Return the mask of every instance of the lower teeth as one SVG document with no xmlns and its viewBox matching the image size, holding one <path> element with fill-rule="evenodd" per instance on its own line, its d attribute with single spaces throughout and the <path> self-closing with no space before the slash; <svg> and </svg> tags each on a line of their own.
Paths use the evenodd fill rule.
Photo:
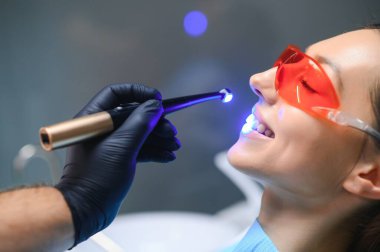
<svg viewBox="0 0 380 252">
<path fill-rule="evenodd" d="M 271 130 L 267 129 L 263 131 L 261 129 L 255 128 L 257 129 L 252 129 L 254 130 L 260 134 L 261 134 L 268 137 L 273 138 L 274 138 L 274 134 Z"/>
</svg>

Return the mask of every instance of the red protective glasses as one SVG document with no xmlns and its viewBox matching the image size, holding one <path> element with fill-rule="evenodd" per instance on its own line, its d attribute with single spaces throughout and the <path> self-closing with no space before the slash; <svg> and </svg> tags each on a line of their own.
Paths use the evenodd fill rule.
<svg viewBox="0 0 380 252">
<path fill-rule="evenodd" d="M 359 119 L 339 110 L 340 104 L 339 98 L 331 81 L 319 63 L 314 59 L 302 52 L 295 46 L 289 45 L 276 61 L 274 65 L 277 69 L 275 83 L 275 87 L 280 97 L 291 105 L 300 109 L 314 116 L 321 117 L 340 125 L 353 127 L 362 131 L 370 135 L 380 142 L 380 133 L 365 122 Z"/>
<path fill-rule="evenodd" d="M 314 115 L 322 113 L 314 110 L 315 107 L 320 107 L 334 109 L 339 108 L 340 103 L 334 87 L 328 76 L 318 62 L 298 49 L 297 47 L 290 45 L 280 56 L 275 63 L 274 66 L 278 67 L 276 75 L 275 87 L 278 92 L 279 96 L 292 105 L 304 111 Z M 323 117 L 326 117 L 322 114 Z"/>
</svg>

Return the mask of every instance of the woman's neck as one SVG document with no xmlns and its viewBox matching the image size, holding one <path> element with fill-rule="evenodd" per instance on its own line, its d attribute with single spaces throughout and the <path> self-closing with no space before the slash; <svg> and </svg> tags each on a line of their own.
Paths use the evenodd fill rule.
<svg viewBox="0 0 380 252">
<path fill-rule="evenodd" d="M 304 203 L 302 205 L 298 204 L 296 199 L 288 197 L 280 197 L 266 188 L 263 195 L 262 204 L 259 216 L 259 221 L 265 231 L 277 247 L 281 252 L 314 251 L 335 251 L 333 252 L 345 251 L 351 239 L 352 230 L 357 223 L 350 218 L 361 203 L 356 199 L 345 193 L 329 201 L 316 203 L 310 200 L 310 204 L 304 204 L 309 200 L 306 199 L 299 201 Z"/>
</svg>

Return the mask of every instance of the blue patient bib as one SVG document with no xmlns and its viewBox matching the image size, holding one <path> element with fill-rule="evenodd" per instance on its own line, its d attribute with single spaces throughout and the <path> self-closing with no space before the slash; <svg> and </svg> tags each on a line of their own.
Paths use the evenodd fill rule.
<svg viewBox="0 0 380 252">
<path fill-rule="evenodd" d="M 222 252 L 254 252 L 252 251 L 259 252 L 278 252 L 278 250 L 262 228 L 259 222 L 258 223 L 257 219 L 240 242 L 232 246 L 221 251 Z"/>
</svg>

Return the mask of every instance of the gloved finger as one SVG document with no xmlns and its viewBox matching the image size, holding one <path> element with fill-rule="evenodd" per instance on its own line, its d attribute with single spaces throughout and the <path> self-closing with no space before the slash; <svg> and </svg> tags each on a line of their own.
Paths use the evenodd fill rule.
<svg viewBox="0 0 380 252">
<path fill-rule="evenodd" d="M 165 118 L 162 117 L 157 124 L 152 133 L 152 134 L 156 135 L 160 137 L 174 137 L 178 133 L 176 128 L 170 121 Z"/>
<path fill-rule="evenodd" d="M 158 148 L 164 150 L 174 151 L 178 150 L 181 146 L 179 139 L 178 139 L 174 137 L 168 138 L 163 138 L 152 134 L 151 133 L 143 145 L 143 149 L 146 145 L 146 147 L 150 146 L 151 147 Z"/>
<path fill-rule="evenodd" d="M 137 153 L 157 123 L 161 116 L 163 112 L 163 108 L 161 102 L 157 100 L 148 100 L 140 105 L 134 110 L 120 127 L 114 131 L 108 139 L 113 139 L 108 141 L 117 142 L 118 148 L 125 149 L 133 149 Z"/>
<path fill-rule="evenodd" d="M 176 159 L 176 154 L 175 156 L 174 152 L 158 149 L 150 147 L 143 147 L 139 154 L 138 153 L 137 161 L 140 162 L 150 162 L 150 161 L 162 163 L 166 163 L 172 161 Z"/>
<path fill-rule="evenodd" d="M 88 114 L 90 114 L 106 110 L 112 109 L 118 106 L 123 103 L 127 103 L 134 102 L 142 103 L 148 100 L 153 99 L 160 100 L 162 99 L 161 95 L 158 90 L 153 88 L 138 84 L 114 84 L 106 87 L 101 90 L 98 94 L 94 96 L 86 106 L 76 115 L 76 117 Z"/>
</svg>

